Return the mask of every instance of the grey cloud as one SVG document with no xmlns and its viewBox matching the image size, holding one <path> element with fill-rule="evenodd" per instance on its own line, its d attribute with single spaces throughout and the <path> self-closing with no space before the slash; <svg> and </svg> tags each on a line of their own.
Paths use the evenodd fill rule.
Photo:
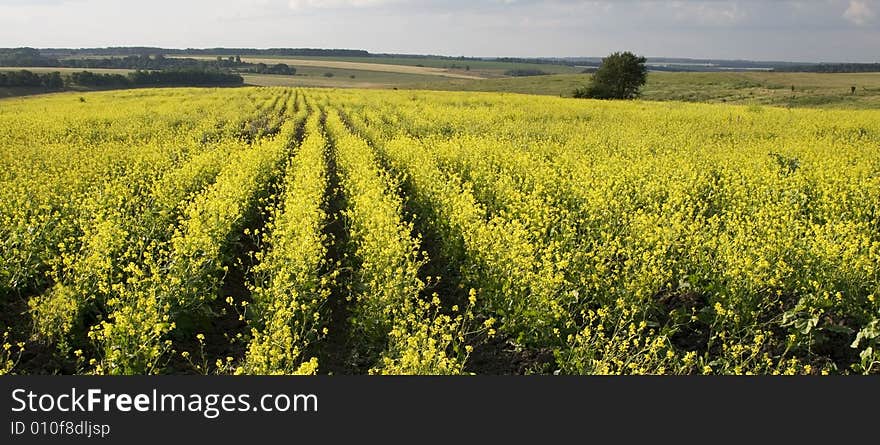
<svg viewBox="0 0 880 445">
<path fill-rule="evenodd" d="M 721 0 L 648 1 L 520 0 L 215 0 L 128 2 L 108 0 L 0 0 L 0 46 L 73 46 L 156 45 L 176 47 L 243 46 L 265 47 L 298 46 L 363 48 L 374 51 L 483 56 L 571 56 L 602 55 L 612 50 L 630 49 L 647 55 L 802 60 L 874 61 L 880 47 L 880 0 L 829 0 L 795 1 Z"/>
</svg>

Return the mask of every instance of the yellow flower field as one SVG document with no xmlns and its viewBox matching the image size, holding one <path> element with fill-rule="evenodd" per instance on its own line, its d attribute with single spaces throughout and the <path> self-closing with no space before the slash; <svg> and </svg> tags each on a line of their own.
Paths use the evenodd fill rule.
<svg viewBox="0 0 880 445">
<path fill-rule="evenodd" d="M 628 101 L 610 102 L 487 93 L 241 88 L 237 89 L 154 89 L 48 96 L 0 101 L 0 373 L 127 374 L 525 374 L 878 374 L 880 364 L 880 112 Z"/>
</svg>

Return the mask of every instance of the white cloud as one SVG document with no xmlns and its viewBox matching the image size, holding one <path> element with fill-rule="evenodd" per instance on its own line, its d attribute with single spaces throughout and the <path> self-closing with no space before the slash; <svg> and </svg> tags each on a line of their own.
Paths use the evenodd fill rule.
<svg viewBox="0 0 880 445">
<path fill-rule="evenodd" d="M 869 5 L 867 1 L 859 0 L 851 0 L 848 7 L 843 14 L 844 18 L 857 25 L 861 26 L 869 24 L 873 22 L 877 15 L 873 8 Z"/>
</svg>

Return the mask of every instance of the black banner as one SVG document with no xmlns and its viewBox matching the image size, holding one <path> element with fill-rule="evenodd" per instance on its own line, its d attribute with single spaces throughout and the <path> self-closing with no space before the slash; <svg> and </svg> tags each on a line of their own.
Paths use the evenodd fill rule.
<svg viewBox="0 0 880 445">
<path fill-rule="evenodd" d="M 384 443 L 529 443 L 549 443 L 572 438 L 578 443 L 654 441 L 703 442 L 735 439 L 758 444 L 780 439 L 787 444 L 801 437 L 812 442 L 825 438 L 836 443 L 861 437 L 872 438 L 876 429 L 876 400 L 880 392 L 879 378 L 595 377 L 212 377 L 185 376 L 135 377 L 25 377 L 0 377 L 4 434 L 2 443 L 248 443 L 282 436 L 283 443 L 361 441 Z"/>
</svg>

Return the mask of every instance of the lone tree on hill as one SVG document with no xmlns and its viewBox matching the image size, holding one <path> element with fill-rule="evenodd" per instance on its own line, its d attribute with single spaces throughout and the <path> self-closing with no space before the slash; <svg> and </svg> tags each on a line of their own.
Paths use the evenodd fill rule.
<svg viewBox="0 0 880 445">
<path fill-rule="evenodd" d="M 589 85 L 584 88 L 579 88 L 574 91 L 574 97 L 579 98 L 612 99 L 632 99 L 638 96 L 640 88 L 646 83 L 647 73 L 646 58 L 637 56 L 630 52 L 616 52 L 603 59 L 602 64 L 594 74 Z"/>
</svg>

